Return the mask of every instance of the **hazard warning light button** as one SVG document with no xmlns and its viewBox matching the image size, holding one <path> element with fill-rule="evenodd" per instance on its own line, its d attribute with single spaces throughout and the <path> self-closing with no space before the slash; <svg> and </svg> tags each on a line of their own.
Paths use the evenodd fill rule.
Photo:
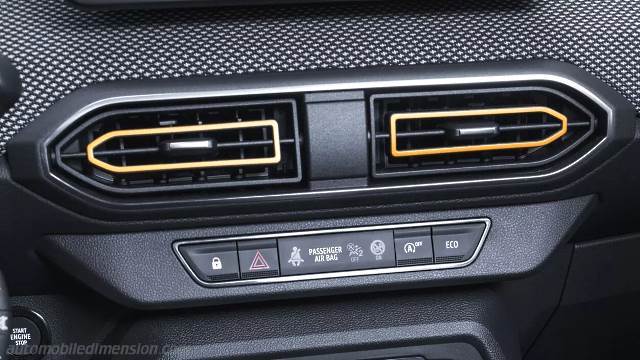
<svg viewBox="0 0 640 360">
<path fill-rule="evenodd" d="M 276 239 L 263 239 L 265 240 L 238 241 L 239 260 L 240 264 L 241 279 L 252 279 L 270 277 L 275 277 L 280 275 L 277 244 Z"/>
</svg>

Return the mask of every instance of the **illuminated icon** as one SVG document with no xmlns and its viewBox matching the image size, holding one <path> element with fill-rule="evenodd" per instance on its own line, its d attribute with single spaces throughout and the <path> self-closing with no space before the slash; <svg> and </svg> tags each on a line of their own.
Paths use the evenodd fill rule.
<svg viewBox="0 0 640 360">
<path fill-rule="evenodd" d="M 300 250 L 298 247 L 294 246 L 292 249 L 290 257 L 288 261 L 293 267 L 299 267 L 304 261 L 301 256 L 300 254 Z"/>
<path fill-rule="evenodd" d="M 259 270 L 266 270 L 270 269 L 270 267 L 263 255 L 259 252 L 261 251 L 256 251 L 256 253 L 251 264 L 249 269 L 250 271 Z"/>
<path fill-rule="evenodd" d="M 383 241 L 379 240 L 373 240 L 370 246 L 370 250 L 377 260 L 382 260 L 382 256 L 386 250 L 386 246 Z"/>
<path fill-rule="evenodd" d="M 222 269 L 222 262 L 220 258 L 218 257 L 213 257 L 211 266 L 213 270 L 218 270 Z"/>
<path fill-rule="evenodd" d="M 359 258 L 363 256 L 363 251 L 362 247 L 356 244 L 350 243 L 348 244 L 347 245 L 347 250 L 349 251 L 349 255 L 351 262 L 357 263 L 359 260 Z"/>
<path fill-rule="evenodd" d="M 416 253 L 416 245 L 413 243 L 409 243 L 411 242 L 404 244 L 404 252 L 407 254 L 412 253 Z"/>
</svg>

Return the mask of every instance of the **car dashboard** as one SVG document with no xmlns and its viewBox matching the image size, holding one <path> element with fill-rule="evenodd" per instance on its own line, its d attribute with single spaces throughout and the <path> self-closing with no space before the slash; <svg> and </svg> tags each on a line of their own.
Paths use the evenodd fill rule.
<svg viewBox="0 0 640 360">
<path fill-rule="evenodd" d="M 640 105 L 638 4 L 634 1 L 522 0 L 276 1 L 0 0 L 0 268 L 0 344 L 7 343 L 0 359 L 281 359 L 298 360 L 619 359 L 631 357 L 640 334 L 636 327 L 640 277 L 635 268 L 639 234 L 637 199 L 638 110 Z"/>
</svg>

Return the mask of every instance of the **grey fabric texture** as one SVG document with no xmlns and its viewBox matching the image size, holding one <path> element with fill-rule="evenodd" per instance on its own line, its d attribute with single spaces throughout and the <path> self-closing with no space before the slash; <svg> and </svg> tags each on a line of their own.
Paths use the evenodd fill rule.
<svg viewBox="0 0 640 360">
<path fill-rule="evenodd" d="M 74 7 L 62 0 L 0 0 L 0 53 L 8 56 L 20 71 L 25 91 L 14 108 L 0 119 L 0 152 L 9 139 L 54 103 L 75 89 L 97 82 L 147 78 L 170 78 L 191 76 L 360 67 L 544 58 L 565 61 L 580 66 L 603 80 L 640 108 L 640 2 L 632 0 L 461 0 L 388 1 L 367 3 L 274 6 L 243 8 L 112 11 L 90 12 Z"/>
</svg>

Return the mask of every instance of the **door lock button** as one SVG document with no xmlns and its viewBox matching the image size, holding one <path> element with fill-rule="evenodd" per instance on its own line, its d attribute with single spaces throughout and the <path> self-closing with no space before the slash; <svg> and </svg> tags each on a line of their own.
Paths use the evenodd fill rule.
<svg viewBox="0 0 640 360">
<path fill-rule="evenodd" d="M 179 250 L 182 255 L 193 271 L 201 281 L 212 282 L 231 281 L 240 279 L 237 248 L 235 240 L 234 242 L 228 242 L 201 244 L 187 245 L 180 246 Z"/>
<path fill-rule="evenodd" d="M 448 263 L 463 262 L 469 260 L 473 255 L 476 250 L 484 232 L 486 224 L 482 223 L 470 223 L 466 224 L 462 224 L 435 226 L 432 229 L 433 245 L 436 263 Z"/>
</svg>

